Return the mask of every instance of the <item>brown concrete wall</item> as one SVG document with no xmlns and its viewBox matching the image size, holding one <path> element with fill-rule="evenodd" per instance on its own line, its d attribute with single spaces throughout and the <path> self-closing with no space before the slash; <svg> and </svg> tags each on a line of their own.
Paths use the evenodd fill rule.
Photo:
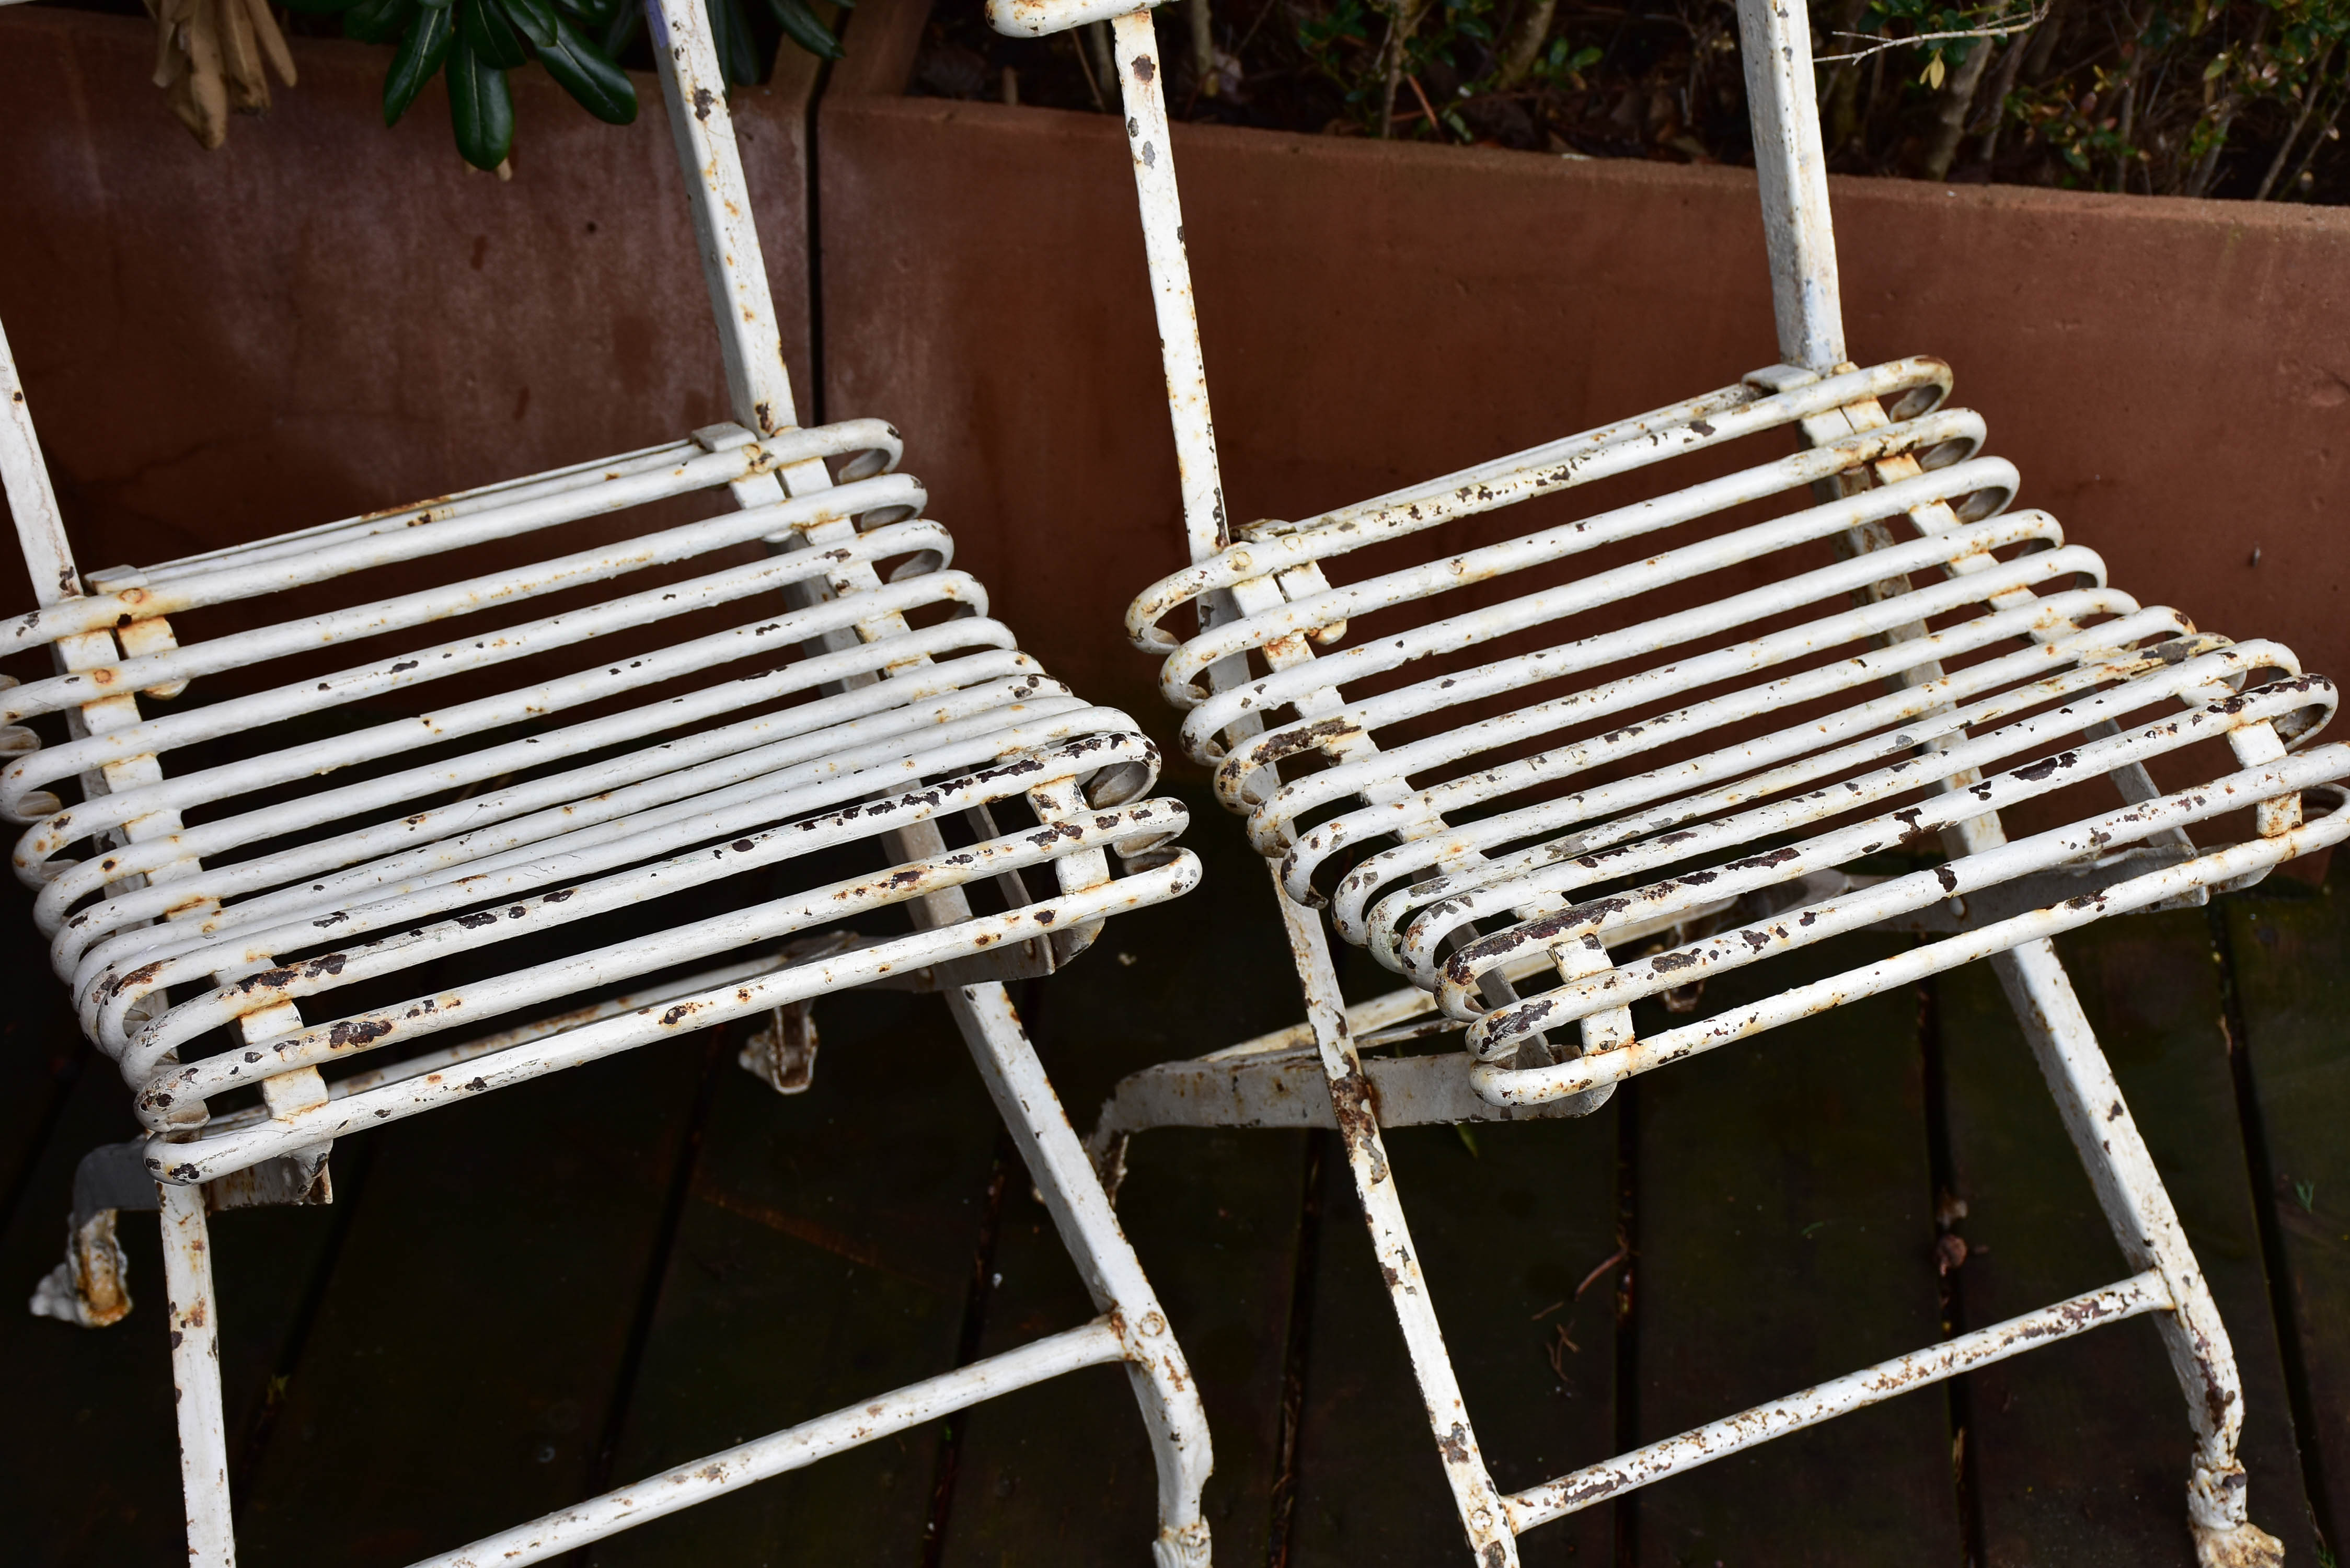
<svg viewBox="0 0 2350 1568">
<path fill-rule="evenodd" d="M 541 71 L 515 73 L 517 143 L 510 182 L 465 169 L 450 141 L 445 99 L 436 80 L 394 130 L 380 125 L 380 88 L 390 52 L 337 40 L 295 41 L 299 80 L 264 119 L 238 119 L 225 147 L 207 154 L 169 117 L 151 84 L 151 29 L 137 20 L 23 9 L 0 10 L 0 307 L 83 566 L 151 561 L 666 440 L 724 416 L 723 382 L 658 82 L 639 78 L 639 121 L 617 130 L 579 112 Z M 737 95 L 737 122 L 795 378 L 809 389 L 805 109 L 814 72 L 792 67 L 771 87 Z M 30 603 L 19 560 L 4 551 L 0 603 Z"/>
<path fill-rule="evenodd" d="M 1295 516 L 1719 386 L 1775 358 L 1752 182 L 1746 172 L 1182 127 L 1174 135 L 1230 506 L 1235 517 Z M 2019 462 L 2023 494 L 2106 556 L 2116 585 L 2230 635 L 2284 639 L 2315 670 L 2350 670 L 2343 596 L 2350 554 L 2350 212 L 1842 180 L 1834 184 L 1852 351 L 1863 359 L 1929 352 L 1955 364 L 1959 400 L 1986 414 L 1993 450 Z M 913 43 L 902 0 L 867 0 L 818 119 L 828 413 L 887 415 L 907 433 L 910 467 L 1006 618 L 1054 670 L 1164 732 L 1149 660 L 1123 644 L 1118 607 L 1180 557 L 1174 468 L 1123 138 L 1107 117 L 896 97 Z"/>
<path fill-rule="evenodd" d="M 304 82 L 207 155 L 154 102 L 148 30 L 132 21 L 0 10 L 0 296 L 85 564 L 156 558 L 663 438 L 716 415 L 721 386 L 657 89 L 640 82 L 647 119 L 628 131 L 590 122 L 536 72 L 516 75 L 520 151 L 510 184 L 463 170 L 430 95 L 394 132 L 376 123 L 383 52 L 329 41 L 296 45 Z M 1238 516 L 1296 514 L 1720 384 L 1773 354 L 1751 181 L 1742 173 L 1183 127 L 1177 136 L 1231 503 Z M 1944 355 L 2039 504 L 2107 556 L 2122 586 L 2233 634 L 2279 637 L 2318 670 L 2350 670 L 2340 520 L 2350 493 L 2350 213 L 1851 181 L 1835 185 L 1854 351 Z M 1178 560 L 1174 480 L 1131 192 L 1117 128 L 1102 117 L 901 98 L 921 0 L 867 0 L 821 110 L 819 145 L 827 413 L 888 416 L 1000 609 L 1056 671 L 1162 728 L 1149 665 L 1117 632 L 1126 597 Z M 739 122 L 794 366 L 806 384 L 805 57 L 786 51 L 781 85 L 738 97 Z M 14 561 L 0 566 L 0 600 L 26 598 Z"/>
</svg>

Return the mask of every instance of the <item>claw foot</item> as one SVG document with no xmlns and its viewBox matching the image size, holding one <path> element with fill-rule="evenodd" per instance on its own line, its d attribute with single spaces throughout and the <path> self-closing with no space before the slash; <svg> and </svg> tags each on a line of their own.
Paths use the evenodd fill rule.
<svg viewBox="0 0 2350 1568">
<path fill-rule="evenodd" d="M 77 1228 L 70 1222 L 65 1261 L 40 1281 L 28 1304 L 32 1315 L 50 1317 L 88 1328 L 104 1327 L 119 1322 L 133 1305 L 127 1291 L 127 1261 L 116 1235 L 117 1211 L 105 1209 Z"/>
<path fill-rule="evenodd" d="M 1154 1568 L 1211 1568 L 1210 1525 L 1203 1520 L 1196 1520 L 1188 1525 L 1165 1528 L 1152 1545 Z"/>
</svg>

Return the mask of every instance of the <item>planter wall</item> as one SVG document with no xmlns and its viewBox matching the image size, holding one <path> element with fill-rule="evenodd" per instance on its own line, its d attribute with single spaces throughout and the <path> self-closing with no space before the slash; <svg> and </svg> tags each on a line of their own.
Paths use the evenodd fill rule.
<svg viewBox="0 0 2350 1568">
<path fill-rule="evenodd" d="M 1775 358 L 1752 174 L 1742 171 L 1601 161 L 1185 126 L 1174 133 L 1230 508 L 1236 517 L 1295 516 L 1719 386 Z M 1943 356 L 2025 482 L 2020 504 L 2049 509 L 2142 601 L 2173 603 L 2215 631 L 2283 639 L 2315 670 L 2350 671 L 2350 628 L 2341 615 L 2350 547 L 2350 212 L 1873 181 L 1834 182 L 1852 351 L 1864 361 L 1912 352 Z M 1109 117 L 902 97 L 924 0 L 867 0 L 818 113 L 827 413 L 883 413 L 908 434 L 909 460 L 1003 615 L 1058 675 L 1159 726 L 1149 661 L 1124 644 L 1116 607 L 1180 559 L 1174 467 L 1123 138 Z"/>
<path fill-rule="evenodd" d="M 391 132 L 379 108 L 389 51 L 336 40 L 294 40 L 300 86 L 277 91 L 272 113 L 236 120 L 225 147 L 207 154 L 169 116 L 151 84 L 152 29 L 143 21 L 15 7 L 0 13 L 0 306 L 84 567 L 156 560 L 670 439 L 724 416 L 723 382 L 658 81 L 639 77 L 639 122 L 623 130 L 594 122 L 536 69 L 513 77 L 518 134 L 510 182 L 466 169 L 453 150 L 438 79 Z M 808 71 L 790 54 L 775 87 L 737 96 L 737 122 L 790 359 L 801 387 L 808 380 L 805 152 Z M 0 566 L 0 602 L 31 602 L 12 550 Z"/>
<path fill-rule="evenodd" d="M 302 84 L 209 155 L 181 133 L 147 84 L 151 35 L 137 21 L 10 7 L 0 19 L 0 203 L 27 219 L 0 227 L 0 300 L 87 565 L 151 559 L 651 441 L 716 416 L 722 393 L 657 88 L 640 81 L 646 122 L 618 131 L 577 113 L 540 73 L 515 76 L 521 147 L 511 183 L 465 171 L 449 145 L 437 87 L 389 134 L 376 124 L 383 51 L 337 42 L 297 42 Z M 1232 508 L 1237 516 L 1296 514 L 1719 384 L 1773 357 L 1751 179 L 1742 172 L 1184 127 L 1176 132 Z M 2227 632 L 2279 637 L 2316 670 L 2350 670 L 2350 629 L 2337 612 L 2350 558 L 2335 530 L 2350 491 L 2350 213 L 1878 182 L 1835 183 L 1855 353 L 1944 355 L 2038 504 L 2111 559 L 2121 585 Z M 900 97 L 923 19 L 922 0 L 868 0 L 820 109 L 825 381 L 805 417 L 879 413 L 908 432 L 909 460 L 1004 615 L 1057 673 L 1158 725 L 1149 665 L 1118 633 L 1117 607 L 1178 560 L 1173 468 L 1123 146 L 1107 117 Z M 806 57 L 787 50 L 775 86 L 738 94 L 737 116 L 793 363 L 807 389 Z"/>
</svg>

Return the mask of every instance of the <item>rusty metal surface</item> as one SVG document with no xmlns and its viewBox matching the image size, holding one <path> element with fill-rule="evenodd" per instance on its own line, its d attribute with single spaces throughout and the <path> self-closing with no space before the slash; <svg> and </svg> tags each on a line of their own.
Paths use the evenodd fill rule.
<svg viewBox="0 0 2350 1568">
<path fill-rule="evenodd" d="M 2197 1441 L 2187 1511 L 2204 1553 L 2276 1552 L 2247 1521 L 2236 1448 L 2242 1395 L 2224 1325 L 2047 938 L 2108 914 L 2205 898 L 2350 834 L 2350 744 L 2310 745 L 2338 700 L 2281 644 L 2230 641 L 2111 587 L 2104 563 L 2043 510 L 2014 510 L 2018 469 L 1983 452 L 1985 421 L 1946 404 L 1952 375 L 1939 359 L 1848 364 L 1803 7 L 1745 0 L 1740 7 L 1782 363 L 1710 393 L 1307 519 L 1228 526 L 1211 474 L 1214 446 L 1149 12 L 1118 18 L 1120 84 L 1162 346 L 1192 563 L 1144 592 L 1127 618 L 1132 644 L 1160 658 L 1161 694 L 1186 715 L 1181 739 L 1270 864 L 1329 1102 L 1471 1552 L 1482 1568 L 1514 1563 L 1516 1532 L 1709 1459 L 2115 1317 L 2158 1311 Z M 1462 1033 L 1475 1099 L 1513 1108 L 1587 1109 L 1625 1077 L 1979 958 L 1995 962 L 2136 1279 L 1816 1388 L 1502 1500 L 1479 1453 L 1382 1147 L 1378 1108 L 1331 963 L 1323 908 L 1339 934 L 1421 988 Z M 1285 1035 L 1128 1078 L 1106 1107 L 1096 1152 L 1115 1171 L 1127 1137 L 1146 1126 L 1297 1124 L 1304 1041 Z M 1641 1034 L 1630 1004 L 1654 996 L 1690 1012 L 1707 978 L 1940 907 L 1958 934 L 1690 1023 Z M 1534 532 L 1465 532 L 1509 506 L 1548 504 Z M 2011 840 L 1999 814 L 2035 805 L 2064 825 Z M 1890 856 L 1933 862 L 1902 875 L 1871 869 Z M 1791 457 L 1739 446 L 1774 432 Z"/>
<path fill-rule="evenodd" d="M 172 1368 L 191 1568 L 234 1568 L 234 1544 L 228 1481 L 228 1456 L 219 1372 L 219 1302 L 215 1292 L 203 1193 L 193 1188 L 166 1185 L 161 1193 L 165 1307 L 171 1328 Z"/>
<path fill-rule="evenodd" d="M 1106 1317 L 851 1407 L 702 1458 L 440 1556 L 421 1560 L 414 1568 L 495 1568 L 536 1563 L 743 1486 L 816 1462 L 829 1454 L 884 1438 L 1051 1377 L 1124 1358 L 1125 1347 L 1117 1325 Z"/>
<path fill-rule="evenodd" d="M 183 1140 L 204 1127 L 207 1096 L 635 980 L 1024 867 L 1054 867 L 1064 900 L 1110 885 L 1107 850 L 1146 856 L 1181 828 L 1180 807 L 1137 801 L 1155 770 L 1156 752 L 1115 713 L 1086 707 L 1014 653 L 975 581 L 945 568 L 952 544 L 935 524 L 886 521 L 920 505 L 920 487 L 884 472 L 519 572 L 78 671 L 6 692 L 12 718 L 33 718 L 102 694 L 226 670 L 265 671 L 293 650 L 453 618 L 764 540 L 797 546 L 564 613 L 395 655 L 18 755 L 0 786 L 1 808 L 29 821 L 16 857 L 93 1038 L 123 1065 L 152 1131 Z M 1038 826 L 836 883 L 624 945 L 355 1012 L 334 1008 L 337 990 L 661 897 L 764 873 L 962 813 L 1010 805 L 1034 812 Z M 112 597 L 107 611 L 139 593 L 169 594 L 172 608 L 367 570 L 393 545 L 404 561 L 576 517 L 633 480 L 639 501 L 669 486 L 735 486 L 826 454 L 887 463 L 856 431 L 829 431 L 770 452 L 749 442 L 611 480 L 597 470 L 520 488 L 520 499 L 429 516 L 254 564 L 239 559 Z M 652 652 L 308 744 L 276 741 L 268 726 L 405 692 L 432 679 L 576 647 L 595 659 L 597 638 L 811 581 L 827 586 L 827 598 Z M 755 985 L 837 985 L 985 950 L 1003 932 L 942 929 Z M 252 743 L 245 760 L 127 784 L 69 808 L 37 814 L 50 784 L 223 739 Z M 255 791 L 380 762 L 439 741 L 488 742 L 463 756 L 239 812 Z M 679 678 L 712 674 L 721 683 L 600 720 L 504 739 L 497 732 Z M 264 1046 L 176 1065 L 183 1044 L 295 1002 L 326 1012 L 314 1023 L 274 1018 Z M 420 1107 L 433 1085 L 413 1079 L 301 1108 L 348 1127 Z M 603 1036 L 636 1040 L 704 1022 L 705 999 L 675 1000 L 631 1035 L 608 1021 Z M 155 1154 L 157 1170 L 222 1176 L 235 1166 L 177 1142 Z M 1170 896 L 1189 876 L 1180 859 L 1118 890 L 1112 904 Z M 408 813 L 272 855 L 251 850 L 310 826 Z M 89 616 L 78 613 L 18 628 L 42 641 L 83 637 Z M 774 666 L 776 657 L 843 628 L 857 633 L 847 648 Z M 922 637 L 903 618 L 933 605 L 967 612 Z M 1095 906 L 1030 906 L 1021 919 L 1095 919 Z M 256 1159 L 290 1148 L 284 1128 L 244 1135 Z M 1035 814 L 1044 789 L 1066 778 L 1093 788 Z M 165 989 L 209 976 L 205 995 L 171 1006 Z M 432 797 L 482 783 L 494 786 L 436 811 Z M 98 836 L 120 828 L 135 842 L 110 854 Z M 177 815 L 202 807 L 213 820 L 184 831 Z M 886 584 L 871 565 L 907 562 Z M 507 1062 L 476 1081 L 513 1080 Z M 771 668 L 726 680 L 749 659 Z"/>
<path fill-rule="evenodd" d="M 2119 1282 L 1884 1362 L 1586 1468 L 1505 1499 L 1513 1529 L 1521 1532 L 1762 1442 L 2031 1349 L 2127 1317 L 2167 1310 L 2172 1304 L 2160 1273 L 2148 1271 Z"/>
<path fill-rule="evenodd" d="M 1675 399 L 1774 357 L 1772 299 L 1754 176 L 1750 171 L 1286 133 L 1178 120 L 1171 137 L 1232 521 L 1299 517 Z M 1832 177 L 1849 353 L 1862 363 L 1922 351 L 1948 358 L 2039 504 L 2127 575 L 2122 586 L 2224 631 L 2256 628 L 2337 676 L 2350 661 L 2350 624 L 2328 609 L 2350 572 L 2325 524 L 2350 506 L 2350 467 L 2275 462 L 2275 452 L 2342 452 L 2350 400 L 2327 368 L 2350 375 L 2350 213 L 2237 202 L 2122 202 L 2086 192 Z M 820 107 L 828 333 L 883 348 L 828 361 L 830 408 L 887 408 L 922 435 L 922 472 L 956 504 L 966 562 L 999 589 L 1001 609 L 1055 673 L 1148 719 L 1149 671 L 1099 618 L 1055 618 L 1048 608 L 1104 581 L 1133 588 L 1184 564 L 1182 539 L 1163 523 L 1179 493 L 1121 118 L 905 96 L 925 5 L 867 0 Z M 962 415 L 1024 397 L 1055 416 L 1016 427 Z M 882 56 L 901 8 L 916 14 L 910 41 L 891 63 Z M 1037 288 L 1012 293 L 1007 248 Z M 1170 15 L 1166 48 L 1188 47 Z"/>
<path fill-rule="evenodd" d="M 6 650 L 49 652 L 59 673 L 0 691 L 14 755 L 0 777 L 0 815 L 22 826 L 12 860 L 86 1033 L 129 1082 L 146 1139 L 98 1151 L 37 1313 L 95 1327 L 130 1310 L 113 1220 L 121 1207 L 161 1206 L 191 1563 L 234 1564 L 207 1209 L 328 1200 L 338 1139 L 645 1044 L 764 1013 L 772 1034 L 744 1063 L 783 1093 L 810 1086 L 816 998 L 864 984 L 941 992 L 1102 1314 L 1096 1323 L 588 1502 L 444 1562 L 531 1561 L 1048 1376 L 1107 1361 L 1125 1363 L 1159 1470 L 1159 1562 L 1206 1564 L 1209 1435 L 1183 1353 L 1004 994 L 1001 979 L 1045 974 L 1086 950 L 1109 915 L 1179 897 L 1198 880 L 1180 802 L 1151 798 L 1159 753 L 1124 714 L 1080 701 L 1019 649 L 899 462 L 899 434 L 877 419 L 800 428 L 724 88 L 699 0 L 646 0 L 735 417 L 660 445 L 161 563 L 76 576 L 13 367 L 0 345 L 0 461 L 39 602 L 0 629 Z"/>
</svg>

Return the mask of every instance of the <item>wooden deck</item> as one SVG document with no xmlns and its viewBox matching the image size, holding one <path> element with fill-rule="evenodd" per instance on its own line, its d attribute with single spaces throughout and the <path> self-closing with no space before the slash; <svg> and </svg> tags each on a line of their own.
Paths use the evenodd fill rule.
<svg viewBox="0 0 2350 1568">
<path fill-rule="evenodd" d="M 1084 1319 L 1087 1303 L 936 1001 L 872 994 L 829 1002 L 814 1092 L 780 1099 L 733 1065 L 731 1043 L 705 1033 L 400 1125 L 338 1149 L 333 1208 L 234 1212 L 214 1225 L 243 1562 L 397 1565 L 639 1475 Z M 1586 1121 L 1399 1132 L 1390 1147 L 1471 1406 L 1499 1480 L 1513 1488 L 1854 1366 L 2120 1276 L 2120 1260 L 1989 973 L 1978 967 L 1638 1080 Z M 2252 1516 L 2313 1566 L 2350 1497 L 2350 895 L 2281 879 L 2213 908 L 2096 926 L 2065 951 L 2218 1296 L 2244 1375 Z M 1208 1499 L 1221 1563 L 1306 1567 L 1458 1563 L 1459 1540 L 1334 1147 L 1326 1135 L 1165 1131 L 1140 1137 L 1120 1208 L 1207 1395 L 1218 1462 Z M 1527 1564 L 2192 1564 L 2182 1513 L 2189 1434 L 2153 1326 L 2137 1320 L 1767 1446 L 1530 1534 Z M 131 1133 L 120 1081 L 78 1044 L 14 894 L 4 918 L 16 992 L 0 1054 L 1 1560 L 44 1565 L 171 1563 L 182 1551 L 153 1217 L 126 1219 L 135 1313 L 101 1333 L 30 1319 L 18 1303 L 58 1257 L 72 1163 L 88 1146 Z M 596 1564 L 1141 1564 L 1152 1524 L 1152 1467 L 1122 1376 L 1105 1366 L 602 1542 Z M 1203 808 L 1190 838 L 1210 864 L 1197 896 L 1113 923 L 1095 953 L 1025 1001 L 1055 1079 L 1080 1126 L 1121 1072 L 1289 1023 L 1296 1010 L 1265 882 L 1219 814 Z M 1938 1201 L 1963 1199 L 1964 1266 L 1937 1271 Z"/>
</svg>

